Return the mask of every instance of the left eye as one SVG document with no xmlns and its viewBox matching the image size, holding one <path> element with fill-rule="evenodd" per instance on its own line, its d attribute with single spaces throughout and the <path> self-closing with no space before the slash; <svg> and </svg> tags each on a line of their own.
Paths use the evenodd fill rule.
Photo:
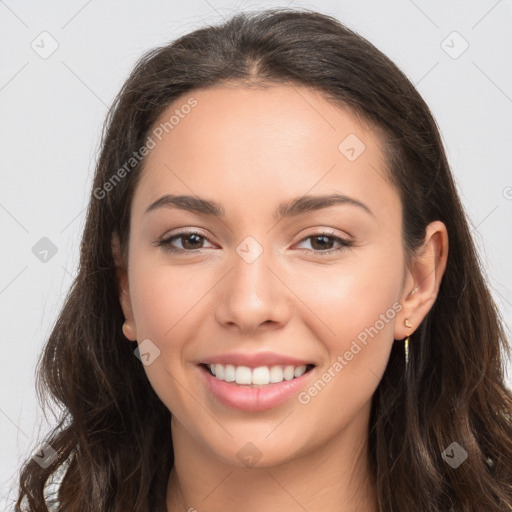
<svg viewBox="0 0 512 512">
<path fill-rule="evenodd" d="M 299 243 L 302 243 L 308 240 L 312 240 L 310 243 L 315 253 L 324 254 L 331 254 L 334 252 L 342 250 L 352 246 L 352 242 L 342 238 L 335 236 L 331 233 L 318 233 L 306 237 Z M 330 246 L 336 242 L 340 245 L 336 248 L 331 248 Z M 315 245 L 320 248 L 315 248 Z"/>
</svg>

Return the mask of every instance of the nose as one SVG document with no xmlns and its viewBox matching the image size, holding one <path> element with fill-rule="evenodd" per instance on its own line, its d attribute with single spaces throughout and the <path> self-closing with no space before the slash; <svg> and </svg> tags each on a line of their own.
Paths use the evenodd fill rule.
<svg viewBox="0 0 512 512">
<path fill-rule="evenodd" d="M 217 289 L 215 317 L 223 326 L 246 333 L 252 333 L 263 325 L 284 326 L 289 318 L 290 304 L 290 292 L 284 283 L 286 279 L 276 269 L 277 265 L 272 260 L 270 251 L 264 250 L 254 261 L 246 260 L 235 251 L 232 258 L 230 270 L 220 283 Z"/>
</svg>

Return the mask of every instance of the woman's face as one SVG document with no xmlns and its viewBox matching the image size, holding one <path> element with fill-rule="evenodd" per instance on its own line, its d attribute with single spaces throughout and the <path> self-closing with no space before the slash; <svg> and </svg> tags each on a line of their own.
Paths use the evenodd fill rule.
<svg viewBox="0 0 512 512">
<path fill-rule="evenodd" d="M 326 101 L 320 94 L 306 88 L 283 86 L 267 88 L 217 87 L 194 91 L 171 105 L 156 123 L 144 169 L 132 203 L 127 280 L 122 301 L 127 322 L 138 341 L 149 381 L 172 415 L 173 435 L 186 435 L 210 455 L 236 465 L 273 465 L 305 454 L 345 432 L 363 432 L 368 420 L 371 398 L 385 369 L 394 339 L 404 338 L 402 300 L 407 273 L 401 236 L 401 205 L 397 192 L 385 178 L 384 162 L 376 135 L 359 124 L 356 117 Z M 206 365 L 214 362 L 214 377 Z"/>
</svg>

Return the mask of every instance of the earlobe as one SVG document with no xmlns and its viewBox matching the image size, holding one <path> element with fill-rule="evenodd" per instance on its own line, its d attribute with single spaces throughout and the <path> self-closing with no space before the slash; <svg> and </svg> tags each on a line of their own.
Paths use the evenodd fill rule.
<svg viewBox="0 0 512 512">
<path fill-rule="evenodd" d="M 124 335 L 128 340 L 132 341 L 136 341 L 136 334 L 132 326 L 126 322 L 124 322 L 122 326 L 122 330 Z"/>
<path fill-rule="evenodd" d="M 446 268 L 448 252 L 448 236 L 446 226 L 440 221 L 435 221 L 427 226 L 424 244 L 412 258 L 410 268 L 407 272 L 401 303 L 403 307 L 400 320 L 395 327 L 395 339 L 402 339 L 414 332 L 427 314 L 436 300 L 444 273 Z M 410 328 L 405 328 L 404 319 L 408 320 Z"/>
</svg>

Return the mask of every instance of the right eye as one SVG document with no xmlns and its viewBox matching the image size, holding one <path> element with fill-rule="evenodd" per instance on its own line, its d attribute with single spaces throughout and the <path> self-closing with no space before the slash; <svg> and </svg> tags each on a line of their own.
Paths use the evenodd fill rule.
<svg viewBox="0 0 512 512">
<path fill-rule="evenodd" d="M 209 239 L 201 233 L 196 231 L 182 231 L 164 239 L 158 241 L 156 245 L 163 248 L 163 250 L 172 253 L 190 253 L 195 254 L 199 251 L 201 247 L 189 247 L 196 245 L 202 245 L 203 241 Z M 177 240 L 181 240 L 182 247 L 176 247 L 172 244 Z"/>
</svg>

